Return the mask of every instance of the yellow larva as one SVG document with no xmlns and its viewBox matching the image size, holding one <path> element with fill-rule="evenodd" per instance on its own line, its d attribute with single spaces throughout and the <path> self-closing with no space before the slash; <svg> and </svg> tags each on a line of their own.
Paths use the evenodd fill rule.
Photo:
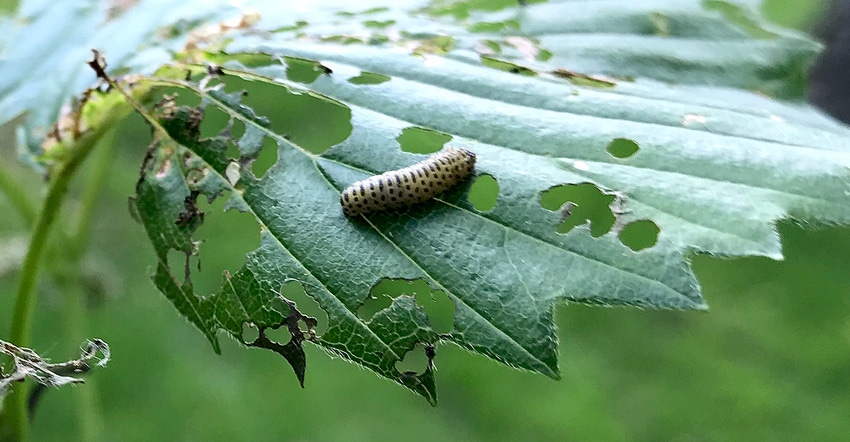
<svg viewBox="0 0 850 442">
<path fill-rule="evenodd" d="M 446 148 L 423 161 L 409 167 L 377 175 L 355 183 L 342 192 L 340 200 L 344 214 L 348 216 L 371 213 L 406 207 L 428 200 L 463 181 L 473 170 L 476 159 L 475 154 L 469 150 L 457 148 Z"/>
</svg>

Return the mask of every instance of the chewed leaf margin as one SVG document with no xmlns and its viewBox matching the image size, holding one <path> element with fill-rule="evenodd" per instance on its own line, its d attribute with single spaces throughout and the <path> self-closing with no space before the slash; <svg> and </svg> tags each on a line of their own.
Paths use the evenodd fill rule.
<svg viewBox="0 0 850 442">
<path fill-rule="evenodd" d="M 220 351 L 215 330 L 223 330 L 245 345 L 270 349 L 286 357 L 303 386 L 306 362 L 302 346 L 303 341 L 314 342 L 333 354 L 361 365 L 398 382 L 435 404 L 436 394 L 432 363 L 422 373 L 400 372 L 394 368 L 406 353 L 418 345 L 434 345 L 441 337 L 432 330 L 422 309 L 405 296 L 395 299 L 390 307 L 377 313 L 367 324 L 348 312 L 348 327 L 383 331 L 399 337 L 392 342 L 368 342 L 359 347 L 378 346 L 365 357 L 348 348 L 351 332 L 332 327 L 322 336 L 315 336 L 316 320 L 299 312 L 295 304 L 279 295 L 278 291 L 282 285 L 294 280 L 301 282 L 307 293 L 316 298 L 333 299 L 333 294 L 291 256 L 281 256 L 280 240 L 263 227 L 260 248 L 247 256 L 245 266 L 233 275 L 225 274 L 225 282 L 218 293 L 205 297 L 195 293 L 191 280 L 189 260 L 198 250 L 192 234 L 204 218 L 194 210 L 192 201 L 202 195 L 211 200 L 229 193 L 227 207 L 251 212 L 251 205 L 243 200 L 245 189 L 259 182 L 248 166 L 251 155 L 228 159 L 225 155 L 229 133 L 204 140 L 198 138 L 198 129 L 203 113 L 202 108 L 182 107 L 167 100 L 156 105 L 158 120 L 170 136 L 153 144 L 147 156 L 132 204 L 156 249 L 159 258 L 153 282 L 184 316 L 204 332 L 216 351 Z M 216 105 L 227 109 L 233 117 L 246 123 L 246 133 L 261 129 L 268 123 L 241 104 L 241 93 L 227 94 L 214 86 L 209 89 L 186 87 L 187 91 L 204 95 L 204 105 Z M 275 342 L 264 331 L 285 326 L 292 338 L 286 343 Z M 186 258 L 185 265 L 168 263 L 170 250 L 182 251 Z M 260 334 L 250 342 L 243 339 L 244 325 L 256 328 Z M 153 81 L 172 86 L 189 86 L 185 83 L 160 79 Z M 259 147 L 240 145 L 240 151 L 258 153 Z M 278 143 L 291 143 L 286 136 L 272 134 Z M 186 268 L 185 274 L 176 274 L 171 268 Z M 236 178 L 232 171 L 234 164 L 240 164 Z M 278 269 L 268 269 L 269 262 L 274 262 Z M 338 305 L 341 315 L 346 307 Z M 262 218 L 254 213 L 262 226 Z M 397 316 L 407 319 L 400 323 Z M 334 318 L 332 309 L 327 313 Z"/>
<path fill-rule="evenodd" d="M 180 311 L 205 333 L 218 352 L 216 330 L 223 330 L 244 344 L 272 349 L 287 358 L 303 386 L 306 361 L 301 344 L 307 340 L 405 386 L 435 403 L 436 399 L 432 354 L 423 373 L 400 372 L 395 366 L 412 349 L 448 341 L 513 366 L 558 377 L 553 311 L 555 302 L 705 309 L 686 257 L 693 249 L 731 255 L 751 253 L 780 256 L 774 221 L 802 207 L 808 216 L 845 220 L 847 213 L 829 209 L 830 197 L 817 196 L 796 177 L 736 182 L 730 172 L 701 174 L 698 156 L 679 158 L 663 138 L 683 135 L 682 126 L 706 124 L 702 113 L 676 113 L 694 104 L 673 92 L 660 99 L 650 98 L 653 85 L 620 78 L 615 80 L 544 64 L 548 60 L 563 62 L 561 49 L 531 62 L 511 55 L 469 57 L 470 39 L 426 35 L 410 55 L 382 54 L 377 47 L 350 49 L 332 43 L 278 42 L 247 38 L 234 41 L 226 53 L 194 53 L 217 66 L 198 82 L 179 81 L 187 70 L 199 74 L 204 67 L 179 65 L 161 70 L 153 81 L 190 91 L 203 99 L 198 108 L 159 106 L 159 118 L 168 135 L 156 140 L 145 166 L 135 205 L 160 256 L 154 282 Z M 450 136 L 451 143 L 475 151 L 482 159 L 475 178 L 490 177 L 500 184 L 494 207 L 481 211 L 466 198 L 466 184 L 406 213 L 346 219 L 334 203 L 343 187 L 365 176 L 411 164 L 416 156 L 399 150 L 400 135 L 412 127 Z M 227 207 L 251 213 L 259 224 L 262 245 L 247 256 L 244 268 L 226 277 L 220 292 L 201 298 L 192 286 L 188 260 L 198 251 L 191 234 L 203 218 L 191 202 L 201 194 L 210 200 L 227 194 Z M 233 78 L 337 104 L 349 112 L 353 132 L 340 143 L 319 151 L 272 127 L 243 102 L 241 93 L 225 93 L 222 84 Z M 436 333 L 425 311 L 412 296 L 403 294 L 366 320 L 357 313 L 381 278 L 424 281 L 431 290 L 443 292 L 455 305 L 452 332 Z M 588 184 L 615 201 L 605 205 L 615 219 L 612 229 L 598 237 L 582 224 L 567 233 L 554 228 L 575 213 L 571 200 L 552 210 L 541 207 L 541 193 L 561 186 Z M 629 111 L 613 118 L 602 110 L 564 111 L 557 99 L 543 101 L 542 109 L 518 95 L 520 83 L 534 86 L 529 98 L 549 89 L 575 96 L 580 108 L 586 94 L 600 102 L 628 102 Z M 717 220 L 745 213 L 741 202 L 719 207 L 697 190 L 707 185 L 761 197 L 765 204 L 727 231 Z M 242 140 L 231 140 L 227 129 L 210 139 L 200 139 L 196 130 L 205 106 L 215 106 L 246 127 Z M 319 336 L 314 333 L 315 319 L 302 314 L 294 303 L 276 293 L 283 285 L 295 280 L 328 316 L 328 329 Z M 757 150 L 784 143 L 768 131 L 735 134 L 737 120 L 729 118 L 729 137 Z M 255 177 L 249 167 L 265 138 L 275 140 L 279 159 L 263 177 Z M 641 125 L 658 124 L 656 115 L 634 118 L 633 110 L 645 111 L 648 99 L 673 116 L 648 136 Z M 626 247 L 617 237 L 643 225 L 654 228 L 655 241 Z M 454 64 L 479 76 L 491 69 L 493 82 L 475 83 L 441 69 Z M 186 255 L 185 276 L 172 270 L 167 251 L 178 250 Z M 711 129 L 690 127 L 694 141 L 718 147 Z M 289 331 L 291 340 L 283 345 L 268 338 L 264 330 L 282 327 Z M 806 129 L 790 133 L 790 150 L 812 149 L 803 141 Z M 712 103 L 695 106 L 730 118 L 739 111 Z M 840 177 L 815 177 L 830 192 L 841 187 Z M 633 142 L 627 155 L 608 148 L 619 139 Z M 258 329 L 258 337 L 248 342 L 242 337 L 245 325 Z M 676 200 L 682 189 L 694 189 L 694 200 Z M 839 147 L 818 155 L 846 160 Z M 794 57 L 808 57 L 810 45 L 796 46 Z M 237 145 L 239 157 L 227 157 L 228 144 Z M 664 196 L 672 182 L 682 183 L 671 197 Z M 761 163 L 746 163 L 729 169 L 761 168 Z M 569 114 L 572 132 L 558 123 Z M 560 149 L 556 140 L 568 140 L 574 145 Z M 781 65 L 786 61 L 779 55 L 767 62 Z M 361 81 L 365 72 L 381 81 Z M 697 216 L 697 209 L 708 209 L 710 217 Z M 686 208 L 684 217 L 670 201 Z M 666 155 L 677 162 L 657 162 Z M 614 119 L 625 127 L 607 126 Z M 652 198 L 669 198 L 662 204 Z"/>
<path fill-rule="evenodd" d="M 280 257 L 285 241 L 278 235 L 267 216 L 254 210 L 259 207 L 276 207 L 280 213 L 280 203 L 261 192 L 251 192 L 269 181 L 256 179 L 248 168 L 239 168 L 238 178 L 229 170 L 233 164 L 246 164 L 246 158 L 225 158 L 226 135 L 199 141 L 197 128 L 203 112 L 199 109 L 181 108 L 168 103 L 162 107 L 160 120 L 171 137 L 152 149 L 160 156 L 151 155 L 139 185 L 136 207 L 156 246 L 160 260 L 154 280 L 157 285 L 184 315 L 204 332 L 218 351 L 215 330 L 222 329 L 239 340 L 246 322 L 258 328 L 261 336 L 255 341 L 242 343 L 273 349 L 286 357 L 302 382 L 305 362 L 300 344 L 306 337 L 337 355 L 365 366 L 408 387 L 432 401 L 436 400 L 432 364 L 422 374 L 400 373 L 393 366 L 418 344 L 431 345 L 446 339 L 516 367 L 531 369 L 558 378 L 551 297 L 541 302 L 550 305 L 529 322 L 535 341 L 543 345 L 532 352 L 513 341 L 520 353 L 515 355 L 504 354 L 504 344 L 489 346 L 486 330 L 469 326 L 482 320 L 482 312 L 452 294 L 456 306 L 455 331 L 449 334 L 435 334 L 421 308 L 404 297 L 396 298 L 390 307 L 366 323 L 351 314 L 362 304 L 364 291 L 353 290 L 361 298 L 347 301 L 339 297 L 338 290 L 327 286 L 289 252 Z M 246 266 L 233 276 L 228 275 L 220 293 L 201 299 L 194 293 L 187 264 L 183 282 L 169 270 L 168 249 L 180 250 L 189 258 L 197 249 L 191 237 L 193 223 L 179 222 L 187 217 L 187 199 L 199 191 L 211 200 L 229 191 L 228 207 L 251 211 L 261 225 L 262 246 L 247 257 Z M 226 94 L 214 86 L 206 90 L 186 83 L 159 80 L 174 86 L 180 85 L 202 96 L 205 105 L 216 104 L 250 127 L 277 139 L 280 160 L 270 171 L 273 177 L 292 176 L 298 171 L 309 170 L 319 164 L 323 174 L 333 173 L 337 161 L 316 163 L 321 157 L 306 152 L 283 136 L 266 130 L 267 122 L 253 114 L 240 102 L 242 94 Z M 281 285 L 294 279 L 302 283 L 307 293 L 322 305 L 332 322 L 343 322 L 319 337 L 314 337 L 309 329 L 299 333 L 298 323 L 305 325 L 315 320 L 299 314 L 293 303 L 274 294 Z M 283 345 L 270 341 L 262 332 L 266 327 L 276 328 L 284 325 L 290 330 L 293 340 Z M 351 338 L 360 334 L 365 341 L 357 347 L 377 347 L 369 353 L 352 350 Z M 574 297 L 574 301 L 596 304 L 617 304 L 618 300 Z M 205 170 L 199 182 L 187 181 L 188 171 Z M 367 221 L 365 225 L 359 222 L 353 224 L 354 230 L 375 229 L 377 225 Z M 378 240 L 395 248 L 386 231 L 379 230 Z M 634 305 L 652 305 L 652 298 L 636 298 Z M 258 150 L 239 145 L 241 152 Z M 276 268 L 269 270 L 267 262 L 275 262 Z M 431 281 L 435 288 L 444 288 L 443 284 Z M 360 328 L 362 332 L 351 333 L 351 327 Z M 286 175 L 279 168 L 291 167 Z M 343 186 L 335 183 L 334 193 Z M 406 277 L 423 276 L 417 272 Z M 298 88 L 290 83 L 285 88 Z M 494 319 L 484 319 L 486 325 Z M 700 303 L 690 305 L 699 309 Z M 492 318 L 488 312 L 483 318 Z"/>
</svg>

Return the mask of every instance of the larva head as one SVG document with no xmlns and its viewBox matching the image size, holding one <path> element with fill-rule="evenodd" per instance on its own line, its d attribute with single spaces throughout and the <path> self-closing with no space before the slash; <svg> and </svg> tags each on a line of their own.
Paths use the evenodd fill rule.
<svg viewBox="0 0 850 442">
<path fill-rule="evenodd" d="M 476 157 L 475 153 L 467 149 L 459 148 L 446 148 L 445 151 L 452 151 L 456 152 L 456 157 L 460 159 L 462 163 L 466 166 L 465 168 L 470 172 L 473 170 L 476 163 Z"/>
</svg>

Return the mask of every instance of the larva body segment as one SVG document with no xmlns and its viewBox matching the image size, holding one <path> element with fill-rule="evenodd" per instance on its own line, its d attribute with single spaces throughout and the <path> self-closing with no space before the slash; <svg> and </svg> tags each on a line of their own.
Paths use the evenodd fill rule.
<svg viewBox="0 0 850 442">
<path fill-rule="evenodd" d="M 475 154 L 469 150 L 457 148 L 446 148 L 419 163 L 402 169 L 380 174 L 355 183 L 344 190 L 340 199 L 344 214 L 348 217 L 406 207 L 426 201 L 463 181 L 473 170 L 476 159 Z"/>
</svg>

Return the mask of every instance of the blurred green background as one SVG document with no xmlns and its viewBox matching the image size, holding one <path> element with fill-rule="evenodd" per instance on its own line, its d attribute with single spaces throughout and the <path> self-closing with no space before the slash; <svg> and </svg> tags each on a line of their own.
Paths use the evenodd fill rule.
<svg viewBox="0 0 850 442">
<path fill-rule="evenodd" d="M 307 388 L 301 389 L 286 361 L 271 352 L 244 349 L 222 335 L 223 355 L 216 355 L 200 332 L 183 319 L 147 279 L 155 259 L 141 227 L 132 221 L 126 209 L 149 134 L 136 116 L 120 132 L 109 176 L 98 201 L 91 246 L 85 260 L 83 314 L 74 295 L 45 279 L 40 288 L 34 349 L 58 362 L 75 356 L 85 338 L 100 337 L 111 345 L 114 357 L 107 368 L 96 370 L 84 385 L 48 391 L 34 417 L 34 440 L 75 440 L 86 434 L 107 440 L 616 440 L 846 440 L 850 430 L 850 276 L 850 228 L 821 228 L 779 223 L 786 259 L 782 262 L 756 258 L 727 260 L 695 255 L 693 265 L 712 310 L 707 313 L 559 306 L 562 381 L 516 371 L 447 344 L 438 349 L 439 406 L 434 408 L 402 388 L 308 345 Z M 210 291 L 220 283 L 221 268 L 235 271 L 258 242 L 256 227 L 249 216 L 212 212 L 201 229 L 203 270 L 195 275 L 197 288 Z M 6 200 L 0 197 L 0 334 L 7 333 L 17 280 L 16 254 L 22 254 L 27 238 L 22 221 L 10 213 Z M 807 30 L 819 2 L 800 0 L 772 0 L 764 10 L 778 23 Z M 37 199 L 44 187 L 41 178 L 8 160 L 7 165 Z M 13 159 L 8 128 L 0 130 L 2 156 Z M 72 199 L 64 208 L 71 215 L 80 202 Z"/>
</svg>

